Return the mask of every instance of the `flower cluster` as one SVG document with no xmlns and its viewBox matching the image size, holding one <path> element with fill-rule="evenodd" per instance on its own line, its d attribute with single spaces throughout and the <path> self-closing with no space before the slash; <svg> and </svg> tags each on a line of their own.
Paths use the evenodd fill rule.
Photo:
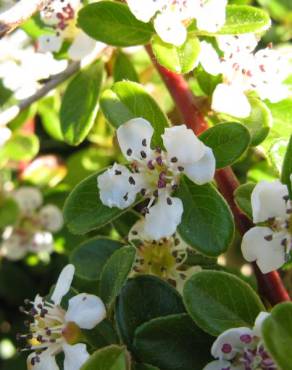
<svg viewBox="0 0 292 370">
<path fill-rule="evenodd" d="M 204 69 L 209 73 L 213 75 L 221 74 L 223 78 L 223 82 L 217 85 L 213 94 L 212 101 L 212 109 L 215 111 L 228 114 L 235 117 L 244 118 L 249 116 L 251 112 L 251 107 L 248 98 L 246 94 L 250 92 L 255 91 L 262 100 L 267 99 L 273 102 L 277 102 L 288 96 L 289 90 L 282 82 L 289 76 L 289 62 L 276 51 L 271 49 L 270 47 L 253 52 L 257 45 L 257 40 L 255 34 L 245 34 L 237 36 L 219 36 L 217 40 L 219 48 L 223 53 L 223 57 L 219 57 L 213 46 L 205 41 L 201 42 L 201 54 L 200 61 Z"/>
<path fill-rule="evenodd" d="M 266 350 L 262 341 L 261 327 L 263 322 L 269 314 L 266 312 L 261 312 L 256 319 L 254 328 L 252 329 L 246 327 L 234 328 L 227 330 L 220 335 L 213 344 L 211 351 L 213 357 L 217 358 L 218 360 L 211 362 L 203 370 L 249 370 L 253 369 L 257 370 L 273 370 L 278 368 Z"/>
<path fill-rule="evenodd" d="M 190 22 L 195 19 L 198 29 L 210 32 L 217 32 L 225 23 L 225 11 L 227 3 L 227 0 L 138 0 L 127 0 L 127 2 L 131 11 L 139 21 L 148 23 L 152 18 L 154 21 L 154 26 L 157 33 L 163 41 L 179 46 L 185 42 L 187 35 L 187 27 Z"/>
<path fill-rule="evenodd" d="M 148 274 L 157 276 L 167 281 L 172 285 L 176 287 L 179 292 L 182 292 L 185 281 L 195 273 L 201 270 L 200 266 L 186 266 L 186 259 L 187 261 L 189 247 L 180 237 L 178 233 L 174 233 L 172 236 L 158 240 L 149 240 L 144 234 L 144 220 L 138 220 L 130 230 L 128 240 L 137 247 L 137 253 L 135 262 L 133 268 L 133 275 L 144 274 Z"/>
<path fill-rule="evenodd" d="M 38 50 L 41 52 L 56 52 L 60 51 L 64 41 L 69 41 L 71 44 L 68 50 L 68 55 L 70 59 L 78 61 L 96 52 L 97 48 L 102 44 L 98 43 L 85 34 L 82 30 L 78 28 L 76 24 L 78 11 L 81 6 L 81 0 L 50 0 L 41 13 L 42 20 L 54 30 L 54 34 L 47 34 L 40 36 Z"/>
<path fill-rule="evenodd" d="M 1 255 L 10 260 L 20 260 L 28 253 L 52 253 L 54 248 L 54 242 L 52 233 L 59 231 L 63 225 L 63 219 L 62 214 L 58 207 L 50 204 L 42 206 L 43 200 L 41 192 L 38 189 L 30 187 L 22 187 L 15 191 L 13 196 L 19 208 L 20 214 L 19 218 L 15 225 L 6 227 L 2 235 L 2 241 L 0 247 Z"/>
<path fill-rule="evenodd" d="M 263 273 L 267 273 L 279 268 L 289 259 L 290 253 L 292 246 L 292 203 L 288 193 L 287 186 L 282 184 L 277 180 L 271 183 L 264 181 L 260 181 L 255 187 L 252 193 L 251 200 L 253 215 L 253 219 L 254 223 L 265 223 L 267 226 L 256 226 L 249 230 L 244 236 L 242 242 L 242 252 L 245 259 L 249 261 L 256 261 L 259 267 Z"/>
<path fill-rule="evenodd" d="M 182 174 L 184 174 L 197 184 L 201 185 L 211 181 L 215 171 L 215 158 L 211 149 L 202 143 L 189 128 L 183 125 L 166 128 L 162 137 L 165 151 L 161 148 L 151 149 L 151 141 L 154 131 L 150 123 L 143 118 L 135 118 L 118 127 L 117 134 L 118 141 L 123 154 L 129 162 L 129 166 L 116 164 L 97 177 L 101 201 L 109 207 L 127 208 L 135 202 L 137 194 L 140 193 L 143 197 L 150 198 L 148 205 L 144 207 L 145 220 L 143 233 L 149 239 L 158 239 L 171 236 L 175 231 L 181 220 L 183 209 L 182 201 L 177 197 L 171 195 L 177 189 Z"/>
<path fill-rule="evenodd" d="M 54 290 L 50 298 L 46 299 L 37 295 L 33 301 L 26 300 L 25 302 L 28 308 L 22 307 L 21 311 L 25 313 L 30 317 L 28 334 L 18 334 L 18 339 L 26 342 L 23 350 L 33 351 L 27 358 L 28 369 L 39 370 L 59 370 L 55 356 L 62 352 L 65 354 L 64 365 L 63 369 L 79 370 L 89 357 L 85 344 L 81 343 L 81 329 L 92 329 L 106 317 L 106 310 L 104 305 L 100 298 L 91 294 L 81 293 L 69 299 L 68 308 L 66 311 L 61 305 L 62 298 L 69 292 L 73 278 L 75 269 L 73 265 L 67 265 L 61 272 Z"/>
</svg>

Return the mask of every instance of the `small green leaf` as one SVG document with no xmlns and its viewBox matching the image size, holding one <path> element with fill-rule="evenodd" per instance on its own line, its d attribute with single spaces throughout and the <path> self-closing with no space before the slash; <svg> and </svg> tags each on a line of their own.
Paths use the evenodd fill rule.
<svg viewBox="0 0 292 370">
<path fill-rule="evenodd" d="M 93 281 L 100 280 L 100 276 L 103 268 L 105 264 L 112 254 L 119 248 L 123 246 L 123 244 L 117 241 L 105 238 L 97 237 L 86 241 L 73 250 L 70 256 L 70 262 L 75 266 L 76 270 L 76 276 L 89 281 Z"/>
<path fill-rule="evenodd" d="M 100 295 L 104 303 L 111 305 L 120 291 L 126 280 L 128 276 L 131 271 L 135 258 L 136 253 L 136 249 L 131 246 L 126 246 L 121 248 L 113 253 L 105 264 L 102 271 L 101 275 L 100 290 Z"/>
<path fill-rule="evenodd" d="M 216 159 L 216 168 L 222 168 L 232 164 L 241 157 L 248 147 L 250 143 L 250 135 L 248 129 L 244 126 L 238 123 L 226 122 L 227 123 L 222 123 L 210 128 L 200 135 L 200 139 L 209 147 L 213 150 L 213 153 Z"/>
<path fill-rule="evenodd" d="M 110 1 L 102 1 L 85 6 L 78 14 L 78 25 L 92 38 L 110 45 L 124 47 L 129 46 L 142 45 L 149 42 L 153 33 L 153 28 L 151 24 L 147 24 L 137 20 L 133 14 L 130 11 L 127 5 Z"/>
<path fill-rule="evenodd" d="M 212 335 L 217 336 L 227 329 L 238 327 L 252 327 L 256 318 L 260 311 L 266 311 L 258 296 L 249 285 L 234 275 L 228 273 L 216 271 L 209 271 L 205 270 L 195 274 L 185 283 L 183 295 L 185 305 L 189 314 L 200 328 Z"/>
<path fill-rule="evenodd" d="M 61 129 L 65 140 L 68 144 L 77 145 L 81 143 L 86 137 L 93 125 L 97 113 L 98 105 L 98 98 L 103 79 L 103 63 L 98 62 L 91 65 L 87 68 L 79 72 L 69 84 L 66 90 L 62 101 L 60 113 Z"/>
<path fill-rule="evenodd" d="M 135 69 L 128 56 L 122 52 L 120 51 L 119 51 L 116 58 L 113 71 L 114 81 L 117 82 L 124 80 L 127 80 L 135 82 L 139 82 L 139 78 Z"/>
<path fill-rule="evenodd" d="M 161 40 L 159 36 L 155 35 L 152 39 L 152 48 L 155 55 L 159 63 L 168 69 L 176 73 L 182 74 L 187 73 L 191 71 L 195 68 L 198 63 L 198 59 L 200 52 L 200 43 L 198 38 L 192 36 L 188 37 L 184 44 L 178 47 L 174 45 L 165 42 Z"/>
<path fill-rule="evenodd" d="M 80 370 L 129 370 L 130 368 L 128 355 L 125 347 L 121 347 L 116 345 L 112 345 L 107 347 L 102 348 L 97 351 L 93 353 L 83 366 L 82 366 Z"/>
<path fill-rule="evenodd" d="M 164 128 L 170 126 L 167 118 L 156 102 L 145 90 L 142 86 L 134 82 L 126 81 L 122 81 L 114 84 L 111 90 L 107 90 L 102 94 L 100 102 L 101 108 L 107 120 L 116 128 L 130 119 L 140 117 L 149 121 L 152 125 L 154 129 L 154 134 L 152 140 L 152 146 L 162 146 L 162 141 L 161 136 L 164 132 Z"/>
<path fill-rule="evenodd" d="M 97 177 L 104 171 L 100 171 L 90 176 L 85 179 L 75 187 L 66 200 L 64 207 L 64 220 L 72 234 L 84 234 L 90 231 L 101 227 L 110 222 L 126 211 L 116 208 L 110 208 L 102 204 L 100 199 L 99 190 L 97 186 Z"/>
<path fill-rule="evenodd" d="M 282 183 L 286 184 L 289 190 L 290 195 L 292 196 L 292 190 L 291 185 L 292 177 L 291 179 L 292 173 L 292 137 L 291 135 L 289 142 L 284 159 L 283 165 L 282 168 L 282 172 L 281 179 Z"/>
<path fill-rule="evenodd" d="M 251 219 L 253 218 L 252 214 L 251 197 L 252 192 L 256 184 L 251 182 L 241 185 L 235 190 L 234 195 L 235 201 L 239 208 Z"/>
<path fill-rule="evenodd" d="M 202 253 L 211 256 L 217 256 L 226 251 L 233 238 L 234 230 L 234 225 L 232 215 L 225 201 L 222 197 L 212 185 L 208 184 L 200 186 L 195 184 L 185 177 L 181 182 L 177 195 L 183 201 L 184 210 L 181 223 L 178 228 L 180 235 L 188 244 Z"/>
<path fill-rule="evenodd" d="M 263 337 L 265 345 L 268 351 L 272 356 L 280 368 L 284 370 L 292 370 L 291 352 L 292 344 L 292 302 L 286 302 L 280 304 L 273 308 L 271 315 L 264 320 L 262 328 Z"/>
<path fill-rule="evenodd" d="M 184 369 L 201 370 L 207 362 L 211 360 L 210 349 L 213 339 L 195 325 L 187 314 L 180 314 L 156 318 L 138 327 L 135 333 L 134 345 L 138 356 L 142 361 L 148 362 L 162 369 L 173 370 Z"/>
<path fill-rule="evenodd" d="M 184 313 L 185 311 L 180 295 L 174 288 L 167 283 L 153 276 L 146 276 L 137 276 L 136 278 L 128 280 L 126 284 L 122 289 L 117 301 L 116 312 L 116 319 L 120 334 L 123 340 L 128 346 L 132 347 L 132 342 L 136 328 L 142 324 L 154 318 L 179 313 Z"/>
<path fill-rule="evenodd" d="M 39 140 L 37 136 L 33 134 L 25 134 L 17 133 L 12 136 L 10 140 L 6 142 L 5 146 L 0 150 L 0 158 L 4 157 L 3 158 L 16 161 L 20 161 L 25 160 L 25 161 L 30 160 L 36 156 L 39 150 Z"/>
</svg>

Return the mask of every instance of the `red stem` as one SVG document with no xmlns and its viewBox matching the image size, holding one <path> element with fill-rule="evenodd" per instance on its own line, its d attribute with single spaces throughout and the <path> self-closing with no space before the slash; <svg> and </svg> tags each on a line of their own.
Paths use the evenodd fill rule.
<svg viewBox="0 0 292 370">
<path fill-rule="evenodd" d="M 197 136 L 208 128 L 208 124 L 203 115 L 198 107 L 194 96 L 189 88 L 188 84 L 182 76 L 168 70 L 159 64 L 156 59 L 150 46 L 147 44 L 146 49 L 150 56 L 155 66 L 168 89 L 186 125 L 194 131 Z M 241 235 L 248 231 L 253 225 L 249 219 L 236 205 L 233 194 L 236 189 L 240 184 L 231 167 L 227 167 L 216 172 L 215 178 L 220 191 L 228 203 L 233 213 L 236 224 Z M 266 274 L 262 274 L 255 263 L 252 264 L 257 278 L 260 294 L 268 300 L 273 305 L 285 301 L 289 301 L 290 298 L 277 271 Z"/>
</svg>

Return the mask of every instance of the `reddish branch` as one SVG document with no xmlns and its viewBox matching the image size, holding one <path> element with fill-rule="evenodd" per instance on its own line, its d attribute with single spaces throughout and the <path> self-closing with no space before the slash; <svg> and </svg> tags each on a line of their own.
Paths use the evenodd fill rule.
<svg viewBox="0 0 292 370">
<path fill-rule="evenodd" d="M 188 84 L 182 76 L 168 70 L 159 64 L 156 59 L 150 46 L 146 46 L 146 49 L 175 102 L 185 124 L 197 134 L 199 134 L 208 128 L 208 124 L 199 109 L 194 96 L 189 88 Z M 233 194 L 236 189 L 240 184 L 231 167 L 227 167 L 216 172 L 215 178 L 220 191 L 228 203 L 233 213 L 235 221 L 239 231 L 242 235 L 254 225 L 249 219 L 236 205 Z M 254 262 L 253 266 L 257 278 L 260 294 L 265 298 L 273 305 L 281 302 L 291 300 L 277 271 L 266 274 L 262 274 Z"/>
</svg>

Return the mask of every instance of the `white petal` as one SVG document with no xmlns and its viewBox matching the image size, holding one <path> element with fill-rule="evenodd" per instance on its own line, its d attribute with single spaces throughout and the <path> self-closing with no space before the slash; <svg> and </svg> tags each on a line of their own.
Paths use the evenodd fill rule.
<svg viewBox="0 0 292 370">
<path fill-rule="evenodd" d="M 83 364 L 87 361 L 89 357 L 89 353 L 87 352 L 86 345 L 84 344 L 78 344 L 74 345 L 64 344 L 63 347 L 64 352 L 65 356 L 64 363 L 64 370 L 80 370 Z"/>
<path fill-rule="evenodd" d="M 197 21 L 197 25 L 198 29 L 203 30 L 210 32 L 216 32 L 224 25 L 226 17 L 226 10 L 227 0 L 207 0 L 202 6 L 196 17 Z"/>
<path fill-rule="evenodd" d="M 205 366 L 203 369 L 204 370 L 222 370 L 226 369 L 231 370 L 231 369 L 233 370 L 233 368 L 231 368 L 231 363 L 227 361 L 223 360 L 222 361 L 218 360 L 219 361 L 213 361 Z"/>
<path fill-rule="evenodd" d="M 213 180 L 215 172 L 216 166 L 216 162 L 212 149 L 206 146 L 206 151 L 203 157 L 198 161 L 192 164 L 184 165 L 184 170 L 183 172 L 195 183 L 199 185 L 201 185 L 209 182 Z"/>
<path fill-rule="evenodd" d="M 11 136 L 11 132 L 9 128 L 5 127 L 0 127 L 0 149 L 6 142 L 7 141 L 8 141 Z"/>
<path fill-rule="evenodd" d="M 52 35 L 43 35 L 39 37 L 38 42 L 38 51 L 43 53 L 48 52 L 57 52 L 61 49 L 63 41 L 63 40 L 60 36 Z"/>
<path fill-rule="evenodd" d="M 151 124 L 146 120 L 142 118 L 135 118 L 121 125 L 117 130 L 117 136 L 120 148 L 124 156 L 130 161 L 134 160 L 139 160 L 143 159 L 141 155 L 142 150 L 146 155 L 148 157 L 151 151 L 150 146 L 152 137 L 154 130 Z"/>
<path fill-rule="evenodd" d="M 56 206 L 54 205 L 49 205 L 51 204 L 44 206 L 40 211 L 39 215 L 41 224 L 48 230 L 53 232 L 57 232 L 58 231 L 62 228 L 63 224 L 63 218 L 61 210 Z"/>
<path fill-rule="evenodd" d="M 14 194 L 14 198 L 16 201 L 21 210 L 24 214 L 30 214 L 42 205 L 43 199 L 41 192 L 36 188 L 30 187 L 22 187 L 17 190 L 16 190 Z"/>
<path fill-rule="evenodd" d="M 238 328 L 234 328 L 227 330 L 218 336 L 218 337 L 213 344 L 211 350 L 212 356 L 219 359 L 230 360 L 234 358 L 238 352 L 240 352 L 243 348 L 248 347 L 252 340 L 253 336 L 253 331 L 249 328 L 243 327 Z M 250 340 L 248 344 L 247 338 Z"/>
<path fill-rule="evenodd" d="M 254 328 L 253 327 L 254 334 L 260 338 L 262 337 L 262 326 L 265 319 L 270 316 L 270 313 L 268 312 L 260 312 L 257 317 L 255 321 Z"/>
<path fill-rule="evenodd" d="M 239 88 L 233 85 L 220 84 L 216 86 L 216 87 L 213 93 L 212 100 L 212 104 L 211 106 L 213 110 L 220 113 L 224 113 L 236 117 L 241 118 L 245 118 L 249 116 L 251 111 L 251 107 L 249 102 L 246 96 L 243 91 Z"/>
<path fill-rule="evenodd" d="M 287 186 L 282 184 L 280 181 L 277 180 L 273 182 L 262 181 L 257 184 L 253 190 L 251 197 L 251 201 L 253 214 L 253 220 L 255 223 L 262 222 L 274 217 L 286 217 L 286 201 L 282 198 L 288 195 L 288 191 Z"/>
<path fill-rule="evenodd" d="M 26 255 L 28 251 L 27 244 L 23 244 L 22 239 L 20 236 L 12 231 L 11 235 L 6 239 L 6 238 L 2 241 L 1 246 L 1 255 L 2 255 L 9 260 L 14 261 L 16 261 L 21 259 Z"/>
<path fill-rule="evenodd" d="M 125 209 L 134 203 L 137 193 L 142 189 L 141 180 L 141 175 L 131 173 L 125 166 L 114 164 L 114 166 L 106 171 L 102 174 L 98 176 L 97 181 L 98 187 L 100 191 L 100 198 L 103 204 L 111 208 L 116 207 L 121 209 Z M 134 179 L 135 184 L 129 182 L 130 178 Z"/>
<path fill-rule="evenodd" d="M 88 55 L 92 53 L 92 52 L 95 48 L 97 42 L 81 31 L 75 38 L 70 47 L 68 51 L 68 54 L 70 58 L 74 61 L 79 61 Z"/>
<path fill-rule="evenodd" d="M 131 11 L 137 19 L 143 22 L 148 23 L 158 10 L 160 10 L 167 1 L 168 0 L 155 0 L 157 1 L 149 0 L 127 0 L 127 3 Z"/>
<path fill-rule="evenodd" d="M 202 66 L 206 72 L 212 75 L 217 75 L 222 72 L 221 71 L 221 62 L 219 57 L 216 51 L 211 44 L 205 41 L 203 41 L 199 44 L 201 45 L 200 58 L 200 62 Z"/>
<path fill-rule="evenodd" d="M 189 129 L 184 125 L 180 125 L 169 128 L 166 128 L 164 133 L 162 136 L 164 145 L 166 149 L 169 160 L 175 156 L 180 164 L 192 164 L 197 161 L 201 159 L 204 155 L 206 150 L 206 146 L 198 139 L 191 129 Z"/>
<path fill-rule="evenodd" d="M 180 224 L 183 211 L 183 206 L 182 202 L 179 198 L 169 197 L 165 194 L 162 194 L 158 199 L 156 204 L 150 208 L 149 213 L 145 217 L 145 227 L 144 232 L 146 236 L 150 239 L 158 240 L 165 237 L 168 237 L 175 233 L 177 226 Z"/>
<path fill-rule="evenodd" d="M 242 243 L 241 247 L 244 258 L 249 262 L 256 261 L 257 264 L 262 272 L 263 274 L 268 273 L 281 267 L 285 262 L 285 248 L 281 244 L 283 235 L 275 234 L 270 228 L 266 227 L 254 227 L 247 232 L 242 239 Z M 273 235 L 273 239 L 270 241 L 268 241 L 264 238 L 271 235 Z"/>
<path fill-rule="evenodd" d="M 48 350 L 46 350 L 39 355 L 40 361 L 41 362 L 36 362 L 33 366 L 31 363 L 32 358 L 35 357 L 35 353 L 32 353 L 28 356 L 27 361 L 27 366 L 28 370 L 59 370 L 59 368 L 57 364 L 54 356 L 52 356 Z"/>
<path fill-rule="evenodd" d="M 106 317 L 106 311 L 105 306 L 101 299 L 97 296 L 84 293 L 82 293 L 75 296 L 69 300 L 69 304 L 67 312 L 65 316 L 66 322 L 75 322 L 80 328 L 85 329 L 92 329 Z"/>
<path fill-rule="evenodd" d="M 67 264 L 69 265 L 65 266 L 60 274 L 53 293 L 51 297 L 51 299 L 55 304 L 59 305 L 63 297 L 64 296 L 69 292 L 74 275 L 75 269 L 75 267 L 71 264 Z"/>
<path fill-rule="evenodd" d="M 170 11 L 168 12 L 166 11 L 157 15 L 154 21 L 154 27 L 157 33 L 164 42 L 172 44 L 176 46 L 181 46 L 185 41 L 187 36 L 187 32 L 186 28 L 176 13 Z"/>
</svg>

